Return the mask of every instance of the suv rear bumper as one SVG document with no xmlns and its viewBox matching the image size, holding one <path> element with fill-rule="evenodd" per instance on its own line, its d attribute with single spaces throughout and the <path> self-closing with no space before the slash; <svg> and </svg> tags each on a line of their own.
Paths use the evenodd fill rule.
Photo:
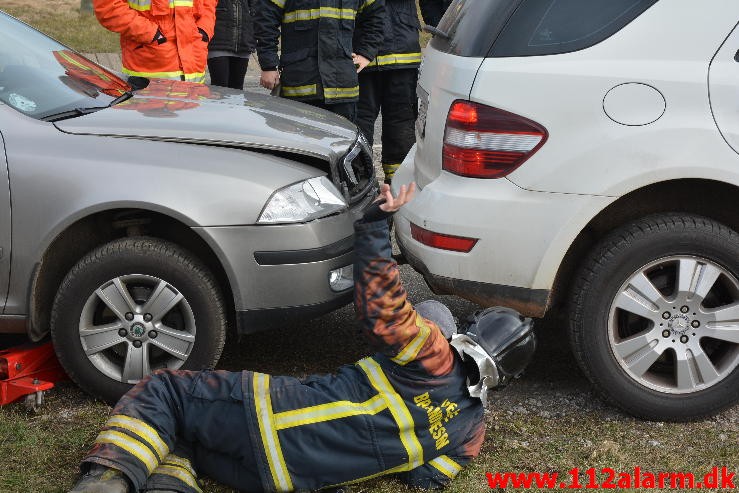
<svg viewBox="0 0 739 493">
<path fill-rule="evenodd" d="M 451 278 L 432 274 L 421 260 L 416 257 L 406 249 L 399 236 L 397 242 L 401 252 L 411 266 L 421 274 L 432 291 L 436 294 L 453 294 L 484 306 L 506 306 L 514 309 L 526 316 L 542 318 L 548 309 L 550 298 L 550 290 L 544 289 L 530 289 L 512 286 Z"/>
<path fill-rule="evenodd" d="M 415 198 L 395 215 L 395 236 L 410 264 L 423 274 L 430 287 L 440 293 L 454 294 L 485 305 L 503 305 L 513 307 L 529 316 L 542 316 L 548 308 L 556 274 L 572 243 L 595 215 L 612 201 L 613 197 L 538 192 L 521 188 L 507 179 L 481 179 L 465 178 L 442 171 L 435 179 L 417 191 Z M 479 239 L 468 253 L 433 248 L 414 239 L 411 234 L 411 223 L 436 233 Z M 415 180 L 417 175 L 414 162 L 417 158 L 412 149 L 393 178 L 393 189 Z"/>
</svg>

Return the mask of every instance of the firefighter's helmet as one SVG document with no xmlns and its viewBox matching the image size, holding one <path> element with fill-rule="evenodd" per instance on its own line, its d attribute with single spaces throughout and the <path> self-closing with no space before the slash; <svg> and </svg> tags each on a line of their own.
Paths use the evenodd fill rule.
<svg viewBox="0 0 739 493">
<path fill-rule="evenodd" d="M 520 375 L 531 360 L 536 346 L 535 336 L 533 332 L 531 319 L 522 316 L 514 310 L 501 307 L 494 307 L 476 312 L 467 319 L 468 324 L 458 334 L 454 335 L 450 342 L 469 369 L 468 389 L 471 396 L 480 398 L 485 406 L 487 402 L 487 390 L 506 385 L 510 380 Z"/>
</svg>

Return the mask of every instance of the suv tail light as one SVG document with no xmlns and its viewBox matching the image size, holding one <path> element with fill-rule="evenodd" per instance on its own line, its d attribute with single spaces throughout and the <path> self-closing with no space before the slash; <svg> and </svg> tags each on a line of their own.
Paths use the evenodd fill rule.
<svg viewBox="0 0 739 493">
<path fill-rule="evenodd" d="M 469 101 L 458 100 L 452 103 L 446 122 L 442 159 L 442 169 L 461 176 L 477 178 L 498 178 L 506 176 L 522 164 L 544 144 L 548 136 L 546 129 L 537 123 L 521 116 L 498 109 Z"/>
</svg>

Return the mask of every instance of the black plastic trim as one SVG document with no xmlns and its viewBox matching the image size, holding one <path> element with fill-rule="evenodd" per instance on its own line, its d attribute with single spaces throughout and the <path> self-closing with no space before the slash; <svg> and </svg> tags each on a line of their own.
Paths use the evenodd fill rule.
<svg viewBox="0 0 739 493">
<path fill-rule="evenodd" d="M 322 315 L 344 306 L 352 302 L 354 290 L 350 289 L 335 298 L 326 302 L 310 305 L 241 311 L 237 311 L 237 330 L 239 334 L 250 334 L 278 327 L 290 322 L 303 321 Z"/>
<path fill-rule="evenodd" d="M 254 253 L 254 258 L 259 265 L 279 265 L 308 263 L 324 261 L 333 259 L 353 252 L 354 246 L 354 235 L 352 235 L 332 244 L 322 247 L 310 249 L 273 251 L 258 251 Z"/>
</svg>

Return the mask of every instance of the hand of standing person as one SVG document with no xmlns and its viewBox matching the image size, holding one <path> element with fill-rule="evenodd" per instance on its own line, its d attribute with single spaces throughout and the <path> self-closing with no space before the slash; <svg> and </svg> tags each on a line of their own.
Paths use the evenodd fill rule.
<svg viewBox="0 0 739 493">
<path fill-rule="evenodd" d="M 279 72 L 276 70 L 271 70 L 269 71 L 262 71 L 260 79 L 260 85 L 266 89 L 273 90 L 279 83 Z"/>
<path fill-rule="evenodd" d="M 413 182 L 408 185 L 402 185 L 399 189 L 397 197 L 393 197 L 389 184 L 382 184 L 377 201 L 384 199 L 384 202 L 379 205 L 380 209 L 386 212 L 394 212 L 400 209 L 404 205 L 412 200 L 415 194 L 416 186 L 415 182 Z"/>
<path fill-rule="evenodd" d="M 361 70 L 365 68 L 370 62 L 371 61 L 361 55 L 355 54 L 357 53 L 352 53 L 352 59 L 354 64 L 356 68 L 357 73 L 361 72 Z"/>
</svg>

